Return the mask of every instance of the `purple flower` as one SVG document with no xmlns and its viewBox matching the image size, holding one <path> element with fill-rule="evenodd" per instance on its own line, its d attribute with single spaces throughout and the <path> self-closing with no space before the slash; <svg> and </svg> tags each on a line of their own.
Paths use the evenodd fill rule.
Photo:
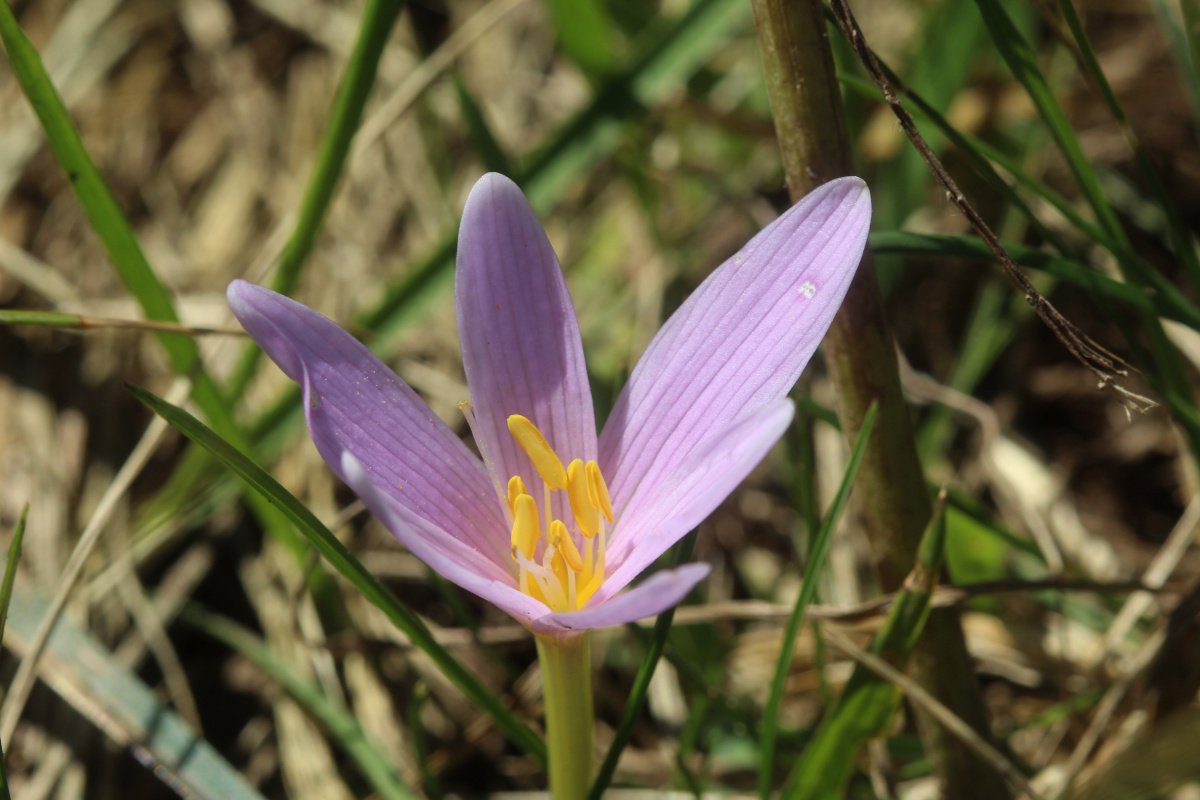
<svg viewBox="0 0 1200 800">
<path fill-rule="evenodd" d="M 557 258 L 524 196 L 511 180 L 492 173 L 479 180 L 466 203 L 460 232 L 456 278 L 457 320 L 472 403 L 463 406 L 483 460 L 477 457 L 406 384 L 356 340 L 327 318 L 285 297 L 240 280 L 230 285 L 227 299 L 244 327 L 281 369 L 302 386 L 308 426 L 320 455 L 403 544 L 439 574 L 506 611 L 538 634 L 559 635 L 641 619 L 674 606 L 710 571 L 703 563 L 658 572 L 629 591 L 621 592 L 668 548 L 711 513 L 765 455 L 793 419 L 793 405 L 786 395 L 821 340 L 844 296 L 863 250 L 870 217 L 869 195 L 862 180 L 847 177 L 821 186 L 752 239 L 741 251 L 711 274 L 660 330 L 635 368 L 598 437 L 579 330 Z"/>
</svg>

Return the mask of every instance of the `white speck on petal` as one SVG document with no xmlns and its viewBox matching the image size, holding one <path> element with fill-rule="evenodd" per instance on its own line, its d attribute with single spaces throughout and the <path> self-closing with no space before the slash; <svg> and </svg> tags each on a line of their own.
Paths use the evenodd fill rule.
<svg viewBox="0 0 1200 800">
<path fill-rule="evenodd" d="M 816 292 L 816 287 L 812 282 L 806 281 L 799 288 L 799 292 L 806 298 L 812 298 Z"/>
</svg>

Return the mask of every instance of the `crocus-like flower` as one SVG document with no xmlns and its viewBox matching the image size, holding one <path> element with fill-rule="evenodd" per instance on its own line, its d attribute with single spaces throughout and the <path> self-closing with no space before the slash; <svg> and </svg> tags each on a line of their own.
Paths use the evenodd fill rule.
<svg viewBox="0 0 1200 800">
<path fill-rule="evenodd" d="M 403 544 L 439 574 L 503 609 L 539 635 L 560 636 L 652 616 L 678 603 L 710 570 L 704 563 L 660 571 L 626 592 L 632 581 L 726 498 L 782 435 L 794 415 L 788 393 L 828 328 L 862 255 L 870 214 L 868 191 L 858 178 L 837 179 L 810 193 L 709 276 L 658 332 L 631 375 L 598 437 L 579 329 L 557 258 L 525 198 L 511 180 L 491 173 L 473 188 L 463 213 L 456 270 L 457 321 L 472 402 L 462 404 L 482 460 L 367 348 L 327 318 L 285 297 L 240 280 L 229 286 L 228 301 L 244 327 L 272 359 L 303 388 L 307 424 L 320 455 Z"/>
</svg>

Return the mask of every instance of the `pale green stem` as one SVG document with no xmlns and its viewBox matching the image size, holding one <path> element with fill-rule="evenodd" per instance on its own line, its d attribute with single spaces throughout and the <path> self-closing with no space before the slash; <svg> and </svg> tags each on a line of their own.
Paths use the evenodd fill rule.
<svg viewBox="0 0 1200 800">
<path fill-rule="evenodd" d="M 535 637 L 542 677 L 549 763 L 550 793 L 553 800 L 581 800 L 587 796 L 594 770 L 594 716 L 591 684 L 590 641 L 588 633 L 570 637 Z"/>
</svg>

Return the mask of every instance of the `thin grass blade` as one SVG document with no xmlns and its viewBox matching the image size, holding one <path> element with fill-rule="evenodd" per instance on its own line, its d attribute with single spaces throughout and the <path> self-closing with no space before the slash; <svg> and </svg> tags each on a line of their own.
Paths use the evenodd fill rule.
<svg viewBox="0 0 1200 800">
<path fill-rule="evenodd" d="M 1102 97 L 1110 113 L 1121 129 L 1134 155 L 1138 170 L 1144 183 L 1149 186 L 1157 205 L 1165 215 L 1170 241 L 1176 255 L 1181 259 L 1193 285 L 1200 286 L 1200 262 L 1190 234 L 1175 205 L 1167 195 L 1165 184 L 1135 132 L 1108 81 L 1091 46 L 1071 0 L 1059 0 L 1059 8 L 1075 43 L 1083 66 Z"/>
<path fill-rule="evenodd" d="M 43 657 L 41 678 L 55 692 L 119 746 L 128 747 L 137 760 L 180 796 L 201 800 L 264 800 L 210 744 L 199 736 L 147 686 L 135 674 L 120 666 L 113 654 L 66 619 L 59 620 Z M 25 652 L 49 606 L 46 599 L 18 590 L 13 593 L 8 617 L 9 647 L 19 653 Z"/>
<path fill-rule="evenodd" d="M 1043 272 L 1140 311 L 1183 323 L 1200 331 L 1200 310 L 1181 292 L 1146 294 L 1130 284 L 1117 281 L 1077 261 L 1048 254 L 1038 249 L 1006 242 L 1005 246 L 1016 263 L 1024 267 Z M 870 234 L 868 242 L 872 252 L 956 258 L 987 262 L 994 259 L 983 243 L 975 237 L 935 234 L 912 233 L 905 231 L 875 231 Z"/>
<path fill-rule="evenodd" d="M 462 119 L 467 131 L 474 152 L 488 171 L 508 175 L 513 174 L 514 168 L 511 160 L 493 133 L 479 105 L 459 74 L 455 73 L 452 77 Z"/>
<path fill-rule="evenodd" d="M 584 73 L 595 85 L 619 69 L 616 29 L 602 0 L 545 0 L 562 50 Z"/>
<path fill-rule="evenodd" d="M 789 671 L 796 640 L 807 608 L 814 598 L 817 590 L 817 578 L 823 569 L 834 531 L 847 503 L 876 421 L 878 409 L 874 402 L 865 414 L 858 438 L 852 450 L 847 468 L 835 497 L 819 528 L 812 539 L 802 587 L 784 630 L 779 654 L 764 712 L 760 740 L 760 760 L 758 780 L 759 797 L 769 797 L 774 771 L 774 762 L 779 732 L 778 727 L 784 689 Z"/>
<path fill-rule="evenodd" d="M 378 65 L 393 27 L 406 4 L 405 0 L 368 0 L 360 24 L 356 40 L 334 99 L 328 124 L 322 138 L 315 163 L 298 210 L 295 225 L 283 250 L 271 287 L 278 292 L 290 295 L 298 282 L 334 196 L 378 71 Z M 240 397 L 253 375 L 261 357 L 259 347 L 248 347 L 244 352 L 226 389 L 229 398 Z"/>
<path fill-rule="evenodd" d="M 820 800 L 841 795 L 859 752 L 869 739 L 883 734 L 900 700 L 900 690 L 859 664 L 854 670 L 837 704 L 821 724 L 795 766 L 781 795 L 790 800 Z M 942 563 L 946 538 L 945 510 L 946 496 L 944 490 L 939 496 L 932 518 L 921 540 L 916 563 L 897 596 L 881 629 L 872 641 L 869 651 L 896 666 L 902 665 L 912 653 L 930 611 L 930 601 Z"/>
<path fill-rule="evenodd" d="M 275 655 L 267 645 L 243 627 L 229 620 L 202 610 L 196 606 L 188 606 L 181 612 L 180 619 L 224 644 L 254 664 L 274 680 L 310 715 L 326 728 L 332 741 L 354 761 L 362 775 L 378 795 L 386 800 L 409 800 L 416 796 L 394 771 L 383 753 L 369 738 L 352 712 L 325 696 L 319 686 L 297 673 L 293 667 Z"/>
<path fill-rule="evenodd" d="M 598 770 L 588 794 L 588 800 L 601 800 L 611 781 L 621 754 L 630 739 L 644 703 L 649 686 L 663 652 L 674 617 L 676 606 L 658 615 L 650 640 L 631 687 L 624 711 L 608 751 Z M 672 556 L 668 559 L 672 566 L 690 560 L 695 535 L 689 535 L 673 548 Z"/>
<path fill-rule="evenodd" d="M 5 569 L 2 583 L 0 583 L 0 642 L 2 642 L 15 580 L 16 572 L 22 549 L 29 507 L 27 502 L 23 507 L 16 526 L 13 533 L 7 553 Z"/>
<path fill-rule="evenodd" d="M 0 2 L 0 35 L 14 73 L 42 126 L 53 154 L 69 180 L 91 226 L 123 283 L 134 296 L 148 318 L 168 322 L 179 322 L 169 291 L 155 273 L 140 247 L 132 228 L 84 146 L 67 110 L 51 81 L 37 52 L 20 27 L 9 4 Z M 160 332 L 159 337 L 176 374 L 194 375 L 194 398 L 215 428 L 228 438 L 239 437 L 238 430 L 213 381 L 203 370 L 197 345 L 190 337 Z"/>
<path fill-rule="evenodd" d="M 29 507 L 27 502 L 22 509 L 9 546 L 3 580 L 0 584 L 0 643 L 3 643 L 4 631 L 22 547 Z M 10 792 L 8 784 L 3 747 L 0 745 L 0 800 L 10 800 Z"/>
</svg>

